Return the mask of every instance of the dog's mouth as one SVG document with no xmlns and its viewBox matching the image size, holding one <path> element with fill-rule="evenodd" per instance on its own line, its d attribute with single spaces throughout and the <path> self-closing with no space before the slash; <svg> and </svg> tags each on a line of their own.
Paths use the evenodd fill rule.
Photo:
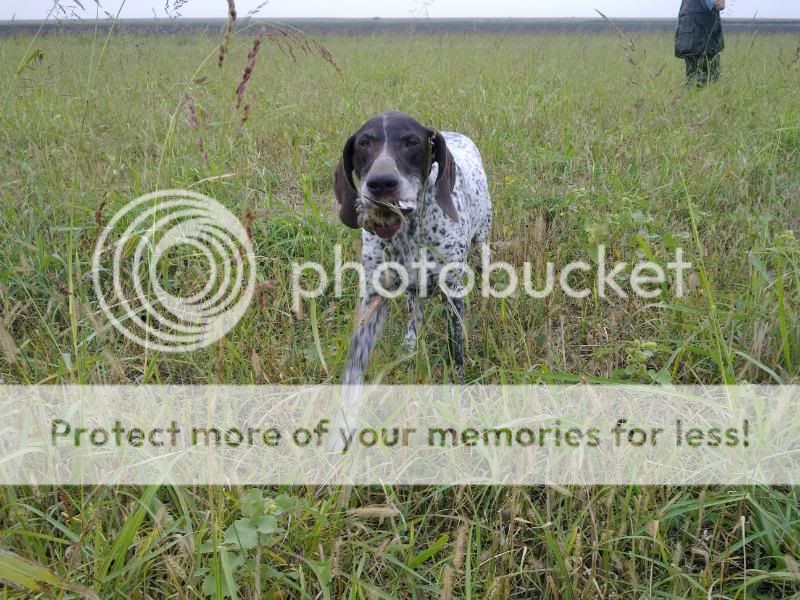
<svg viewBox="0 0 800 600">
<path fill-rule="evenodd" d="M 375 234 L 384 239 L 389 239 L 396 235 L 414 211 L 408 208 L 401 208 L 394 205 L 390 205 L 380 204 L 379 206 L 369 209 L 366 213 L 363 226 L 366 230 Z"/>
<path fill-rule="evenodd" d="M 398 233 L 402 226 L 402 222 L 398 219 L 396 222 L 390 225 L 374 226 L 373 228 L 373 232 L 380 237 L 384 239 L 389 239 Z"/>
</svg>

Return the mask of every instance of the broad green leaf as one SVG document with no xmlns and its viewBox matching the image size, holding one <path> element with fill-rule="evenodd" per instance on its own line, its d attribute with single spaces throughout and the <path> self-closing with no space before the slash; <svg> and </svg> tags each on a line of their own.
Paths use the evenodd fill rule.
<svg viewBox="0 0 800 600">
<path fill-rule="evenodd" d="M 330 561 L 316 562 L 309 561 L 308 563 L 317 578 L 319 582 L 322 593 L 325 600 L 329 600 L 330 596 L 330 591 L 329 589 L 332 576 Z"/>
<path fill-rule="evenodd" d="M 219 575 L 219 588 L 217 577 L 213 572 L 208 572 L 203 581 L 201 590 L 204 595 L 210 597 L 218 597 L 218 592 L 220 589 L 223 597 L 235 597 L 238 595 L 235 585 L 235 577 L 227 577 L 226 572 L 234 575 L 239 568 L 244 564 L 245 560 L 239 553 L 225 553 L 220 555 L 220 564 L 222 571 Z M 203 571 L 211 571 L 208 568 Z M 198 572 L 196 575 L 203 574 Z"/>
<path fill-rule="evenodd" d="M 664 368 L 656 372 L 653 369 L 647 371 L 652 380 L 657 383 L 664 386 L 668 386 L 672 384 L 672 377 L 669 369 Z"/>
<path fill-rule="evenodd" d="M 256 547 L 258 543 L 258 531 L 249 519 L 239 519 L 225 531 L 224 544 L 230 545 L 244 549 L 251 549 Z"/>
<path fill-rule="evenodd" d="M 278 525 L 278 522 L 276 517 L 272 515 L 265 515 L 259 520 L 258 527 L 258 531 L 263 534 L 273 534 L 282 530 Z"/>
<path fill-rule="evenodd" d="M 266 509 L 266 505 L 262 490 L 255 488 L 251 488 L 245 492 L 242 502 L 242 514 L 254 521 L 257 521 L 259 517 L 265 513 Z"/>
</svg>

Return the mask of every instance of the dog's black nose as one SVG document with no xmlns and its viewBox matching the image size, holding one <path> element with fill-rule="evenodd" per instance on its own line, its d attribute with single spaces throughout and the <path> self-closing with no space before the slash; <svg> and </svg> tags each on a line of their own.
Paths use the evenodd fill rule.
<svg viewBox="0 0 800 600">
<path fill-rule="evenodd" d="M 399 185 L 399 181 L 397 177 L 393 175 L 378 175 L 370 178 L 367 182 L 367 188 L 372 194 L 379 195 L 391 193 L 395 192 Z"/>
</svg>

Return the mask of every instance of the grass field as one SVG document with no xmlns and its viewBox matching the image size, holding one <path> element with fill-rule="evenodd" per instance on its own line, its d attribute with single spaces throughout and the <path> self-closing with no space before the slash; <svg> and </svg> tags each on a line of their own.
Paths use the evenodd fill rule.
<svg viewBox="0 0 800 600">
<path fill-rule="evenodd" d="M 468 299 L 467 381 L 477 383 L 598 382 L 675 383 L 800 383 L 800 125 L 798 40 L 791 36 L 729 35 L 720 84 L 687 93 L 669 35 L 647 34 L 630 45 L 611 35 L 475 35 L 335 37 L 320 40 L 332 53 L 341 74 L 315 52 L 296 59 L 265 42 L 244 97 L 252 107 L 246 123 L 234 97 L 254 31 L 235 36 L 222 69 L 217 67 L 217 37 L 121 35 L 0 38 L 0 380 L 6 383 L 338 383 L 347 353 L 357 287 L 344 301 L 326 297 L 291 311 L 291 261 L 333 261 L 333 246 L 341 242 L 350 261 L 358 256 L 358 235 L 337 223 L 331 177 L 345 139 L 367 118 L 390 108 L 410 112 L 428 125 L 470 134 L 484 155 L 496 211 L 492 243 L 497 258 L 516 264 L 589 260 L 600 242 L 619 260 L 669 260 L 679 245 L 696 268 L 687 297 L 620 301 L 516 298 L 498 302 Z M 209 488 L 97 488 L 5 488 L 0 491 L 0 546 L 106 598 L 296 597 L 301 598 L 788 598 L 800 592 L 800 491 L 793 488 L 389 488 L 252 490 Z M 239 326 L 214 348 L 185 355 L 149 354 L 114 331 L 99 312 L 89 272 L 96 233 L 122 205 L 140 194 L 165 188 L 189 188 L 215 197 L 251 226 L 259 264 L 259 298 Z M 430 303 L 425 340 L 413 358 L 399 353 L 403 319 L 393 317 L 367 376 L 389 383 L 434 383 L 446 380 L 445 321 L 440 303 Z M 256 544 L 233 543 L 229 528 L 236 520 L 256 521 L 267 510 L 278 524 Z M 45 594 L 0 589 L 4 597 L 49 597 Z M 187 95 L 196 106 L 198 128 L 187 121 Z"/>
</svg>

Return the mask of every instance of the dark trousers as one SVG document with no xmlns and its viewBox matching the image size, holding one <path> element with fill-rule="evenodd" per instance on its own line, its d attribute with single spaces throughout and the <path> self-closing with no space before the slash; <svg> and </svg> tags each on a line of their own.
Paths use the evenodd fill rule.
<svg viewBox="0 0 800 600">
<path fill-rule="evenodd" d="M 690 56 L 685 58 L 687 85 L 699 87 L 704 86 L 710 82 L 715 82 L 719 79 L 721 70 L 720 55 L 706 55 Z"/>
</svg>

